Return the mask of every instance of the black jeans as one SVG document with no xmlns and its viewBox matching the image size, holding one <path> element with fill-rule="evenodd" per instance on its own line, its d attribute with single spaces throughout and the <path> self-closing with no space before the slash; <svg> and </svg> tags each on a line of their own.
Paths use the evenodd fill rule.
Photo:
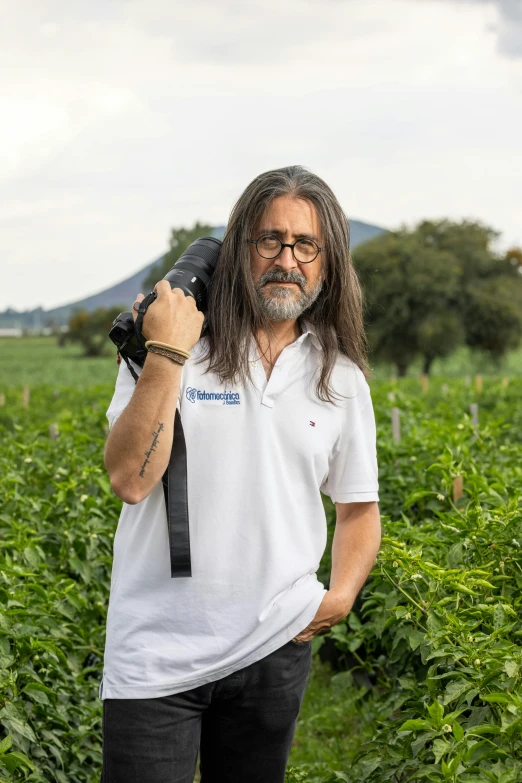
<svg viewBox="0 0 522 783">
<path fill-rule="evenodd" d="M 221 679 L 184 692 L 159 698 L 133 699 L 104 699 L 103 704 L 103 762 L 102 783 L 193 783 L 199 754 L 202 783 L 284 783 L 286 767 L 311 665 L 311 642 L 296 642 L 292 640 L 260 660 Z"/>
</svg>

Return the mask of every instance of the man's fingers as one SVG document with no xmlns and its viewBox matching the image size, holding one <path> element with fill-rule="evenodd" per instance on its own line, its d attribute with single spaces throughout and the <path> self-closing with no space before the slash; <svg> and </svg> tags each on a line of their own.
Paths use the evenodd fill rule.
<svg viewBox="0 0 522 783">
<path fill-rule="evenodd" d="M 171 286 L 169 282 L 170 281 L 165 280 L 161 279 L 163 280 L 158 281 L 154 287 L 154 291 L 156 291 L 158 296 L 158 297 L 165 292 L 167 292 L 171 290 Z"/>
<path fill-rule="evenodd" d="M 137 315 L 138 314 L 137 309 L 139 305 L 140 302 L 145 298 L 143 294 L 139 293 L 137 296 L 135 301 L 132 306 L 132 312 L 133 320 L 136 321 Z"/>
</svg>

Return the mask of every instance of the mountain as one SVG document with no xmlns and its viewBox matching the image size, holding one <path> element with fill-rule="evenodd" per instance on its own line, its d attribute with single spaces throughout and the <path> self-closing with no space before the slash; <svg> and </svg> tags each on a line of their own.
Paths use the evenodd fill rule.
<svg viewBox="0 0 522 783">
<path fill-rule="evenodd" d="M 129 309 L 134 298 L 138 292 L 143 291 L 143 284 L 151 269 L 162 260 L 163 256 L 160 256 L 130 277 L 100 292 L 74 302 L 48 310 L 40 308 L 24 311 L 17 311 L 10 308 L 0 313 L 0 327 L 7 327 L 20 326 L 26 328 L 38 330 L 52 322 L 57 325 L 65 325 L 75 308 L 91 311 L 99 307 L 107 307 L 115 305 L 121 305 L 123 309 Z M 351 246 L 352 250 L 358 245 L 386 231 L 386 229 L 356 220 L 350 220 Z M 226 226 L 218 226 L 213 229 L 212 236 L 222 240 Z"/>
</svg>

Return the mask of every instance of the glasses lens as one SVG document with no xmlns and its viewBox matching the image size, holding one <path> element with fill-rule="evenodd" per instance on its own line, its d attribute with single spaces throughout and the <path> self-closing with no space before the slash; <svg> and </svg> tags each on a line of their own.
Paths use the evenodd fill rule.
<svg viewBox="0 0 522 783">
<path fill-rule="evenodd" d="M 304 239 L 297 242 L 294 249 L 296 259 L 303 263 L 311 262 L 316 256 L 318 252 L 318 247 L 313 240 Z"/>
<path fill-rule="evenodd" d="M 259 254 L 265 258 L 275 258 L 280 253 L 282 245 L 280 240 L 276 236 L 270 235 L 265 235 L 258 240 L 257 247 Z"/>
</svg>

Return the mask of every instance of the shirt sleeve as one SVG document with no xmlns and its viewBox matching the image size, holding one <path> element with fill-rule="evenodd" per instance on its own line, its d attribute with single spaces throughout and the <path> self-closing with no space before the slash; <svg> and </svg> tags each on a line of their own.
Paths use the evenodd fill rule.
<svg viewBox="0 0 522 783">
<path fill-rule="evenodd" d="M 136 382 L 123 358 L 120 364 L 113 396 L 106 414 L 108 421 L 110 430 L 129 402 L 136 386 Z M 131 364 L 138 377 L 141 372 L 141 368 L 133 362 Z"/>
<path fill-rule="evenodd" d="M 342 420 L 341 431 L 330 456 L 328 476 L 320 490 L 329 496 L 334 503 L 379 501 L 378 469 L 376 447 L 376 424 L 369 386 L 361 370 L 357 367 L 357 394 L 351 398 L 343 401 Z"/>
</svg>

